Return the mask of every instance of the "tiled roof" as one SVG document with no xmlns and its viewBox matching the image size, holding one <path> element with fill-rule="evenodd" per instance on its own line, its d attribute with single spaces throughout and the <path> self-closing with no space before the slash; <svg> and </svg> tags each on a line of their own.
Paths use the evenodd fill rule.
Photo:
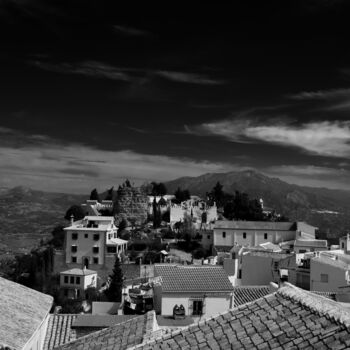
<svg viewBox="0 0 350 350">
<path fill-rule="evenodd" d="M 183 329 L 174 331 L 133 348 L 147 350 L 156 349 L 277 349 L 350 349 L 350 312 L 345 310 L 336 302 L 300 289 L 287 283 L 275 293 L 274 293 L 252 302 L 238 307 L 225 313 L 190 326 Z"/>
<path fill-rule="evenodd" d="M 188 316 L 182 319 L 174 319 L 174 317 L 172 316 L 165 316 L 159 315 L 158 317 L 157 315 L 157 320 L 158 326 L 162 327 L 166 326 L 167 327 L 182 327 L 187 326 L 194 323 L 194 321 L 192 317 Z"/>
<path fill-rule="evenodd" d="M 244 304 L 250 302 L 254 301 L 267 295 L 271 293 L 270 287 L 268 286 L 235 286 L 234 289 L 234 306 L 236 307 Z"/>
<path fill-rule="evenodd" d="M 77 275 L 82 276 L 86 275 L 97 274 L 97 272 L 93 270 L 85 269 L 76 268 L 72 268 L 72 269 L 60 272 L 60 274 L 71 275 Z"/>
<path fill-rule="evenodd" d="M 239 221 L 223 220 L 219 220 L 215 222 L 215 229 L 222 229 L 227 228 L 225 229 L 248 230 L 263 230 L 284 231 L 295 231 L 297 227 L 295 222 L 277 222 L 255 221 Z"/>
<path fill-rule="evenodd" d="M 47 330 L 44 342 L 43 350 L 50 350 L 59 345 L 64 344 L 68 342 L 76 339 L 76 332 L 71 327 L 73 322 L 77 316 L 76 314 L 52 314 L 49 318 Z"/>
<path fill-rule="evenodd" d="M 217 253 L 229 253 L 233 247 L 234 246 L 227 246 L 219 245 L 215 245 L 214 247 Z"/>
<path fill-rule="evenodd" d="M 233 290 L 233 287 L 226 272 L 222 266 L 193 266 L 195 265 L 187 266 L 164 264 L 159 265 L 155 265 L 155 276 L 161 276 L 162 292 L 229 292 Z"/>
<path fill-rule="evenodd" d="M 294 246 L 297 247 L 299 246 L 304 247 L 312 247 L 327 248 L 328 242 L 327 244 L 327 240 L 319 240 L 315 239 L 311 240 L 301 240 L 299 239 L 295 241 Z"/>
<path fill-rule="evenodd" d="M 52 306 L 53 298 L 50 296 L 16 283 L 0 277 L 0 345 L 7 346 L 14 349 L 22 349 L 39 327 L 48 314 Z"/>
<path fill-rule="evenodd" d="M 77 316 L 72 324 L 72 328 L 83 327 L 106 328 L 116 324 L 122 323 L 127 321 L 133 318 L 138 317 L 138 315 L 102 315 L 82 314 L 84 315 L 79 315 Z"/>
<path fill-rule="evenodd" d="M 67 343 L 56 348 L 57 349 L 83 350 L 108 349 L 122 350 L 140 344 L 145 341 L 149 340 L 153 333 L 155 321 L 155 314 L 153 310 L 144 315 L 134 318 L 123 323 L 117 324 L 103 330 L 95 332 L 71 342 Z"/>
</svg>

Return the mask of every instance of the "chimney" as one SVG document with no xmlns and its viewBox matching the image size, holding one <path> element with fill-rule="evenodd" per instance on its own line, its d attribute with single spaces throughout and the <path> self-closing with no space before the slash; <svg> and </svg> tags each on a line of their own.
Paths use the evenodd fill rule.
<svg viewBox="0 0 350 350">
<path fill-rule="evenodd" d="M 74 216 L 73 213 L 70 217 L 70 221 L 72 227 L 74 223 Z"/>
</svg>

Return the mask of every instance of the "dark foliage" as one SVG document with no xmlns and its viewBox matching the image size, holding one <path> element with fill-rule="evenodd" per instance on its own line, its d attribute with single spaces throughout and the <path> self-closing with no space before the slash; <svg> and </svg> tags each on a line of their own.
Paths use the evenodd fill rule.
<svg viewBox="0 0 350 350">
<path fill-rule="evenodd" d="M 98 193 L 96 188 L 94 189 L 93 189 L 90 195 L 90 200 L 98 200 L 96 201 L 100 202 L 100 197 Z"/>
<path fill-rule="evenodd" d="M 52 245 L 56 248 L 62 249 L 64 244 L 65 235 L 64 226 L 60 225 L 59 225 L 55 227 L 51 233 L 52 235 L 52 239 L 47 243 L 51 245 Z"/>
<path fill-rule="evenodd" d="M 188 189 L 183 190 L 179 187 L 178 187 L 174 194 L 175 195 L 175 199 L 172 201 L 175 203 L 180 204 L 180 203 L 189 199 L 190 199 L 190 193 Z"/>
<path fill-rule="evenodd" d="M 112 275 L 110 276 L 111 278 L 110 284 L 108 289 L 106 292 L 107 298 L 108 296 L 109 301 L 114 302 L 120 302 L 122 297 L 122 291 L 124 280 L 124 276 L 122 271 L 119 257 L 116 255 L 113 271 Z"/>
<path fill-rule="evenodd" d="M 151 184 L 152 186 L 151 195 L 156 196 L 163 196 L 167 194 L 167 190 L 165 185 L 164 184 L 160 182 L 161 183 L 152 182 Z"/>
<path fill-rule="evenodd" d="M 72 205 L 67 211 L 64 217 L 64 219 L 68 220 L 69 222 L 71 219 L 72 214 L 73 216 L 74 221 L 80 220 L 85 217 L 85 212 L 83 208 L 79 205 Z"/>
</svg>

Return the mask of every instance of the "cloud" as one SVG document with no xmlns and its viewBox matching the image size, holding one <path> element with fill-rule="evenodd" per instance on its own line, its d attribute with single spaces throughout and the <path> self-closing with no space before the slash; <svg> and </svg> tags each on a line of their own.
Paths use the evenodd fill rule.
<svg viewBox="0 0 350 350">
<path fill-rule="evenodd" d="M 36 60 L 27 62 L 41 69 L 54 72 L 67 74 L 74 74 L 88 76 L 90 77 L 114 80 L 128 82 L 132 80 L 133 78 L 127 71 L 126 69 L 116 67 L 105 63 L 94 61 L 88 61 L 76 63 L 50 63 Z"/>
<path fill-rule="evenodd" d="M 152 33 L 148 31 L 144 30 L 138 29 L 131 27 L 116 25 L 114 25 L 113 28 L 116 33 L 127 36 L 142 37 L 147 37 L 152 35 Z"/>
<path fill-rule="evenodd" d="M 55 140 L 48 141 L 36 140 L 28 143 L 26 139 L 21 142 L 21 147 L 17 147 L 14 140 L 0 143 L 0 167 L 3 175 L 0 179 L 0 186 L 11 187 L 19 185 L 25 185 L 33 188 L 51 191 L 64 192 L 84 193 L 95 187 L 103 189 L 119 183 L 126 178 L 132 179 L 138 183 L 155 180 L 164 181 L 183 176 L 196 176 L 209 172 L 223 172 L 238 169 L 235 165 L 205 161 L 198 161 L 188 158 L 178 158 L 162 155 L 146 155 L 129 150 L 113 151 L 100 150 L 95 148 L 79 144 L 60 144 Z M 16 138 L 22 138 L 21 134 Z"/>
<path fill-rule="evenodd" d="M 337 89 L 324 90 L 312 91 L 305 91 L 292 95 L 287 96 L 292 99 L 299 100 L 324 100 L 329 99 L 342 98 L 346 97 L 350 98 L 350 89 L 348 88 L 341 88 Z"/>
<path fill-rule="evenodd" d="M 208 123 L 190 127 L 185 125 L 185 130 L 190 133 L 198 135 L 214 135 L 223 137 L 233 142 L 246 143 L 256 143 L 257 141 L 279 145 L 295 147 L 299 148 L 306 152 L 311 154 L 332 157 L 342 157 L 346 158 L 350 157 L 350 121 L 317 121 L 296 125 L 286 122 L 279 122 L 268 120 L 264 122 L 252 119 L 239 120 L 229 119 L 216 122 Z"/>
<path fill-rule="evenodd" d="M 195 73 L 189 73 L 176 71 L 158 70 L 160 71 L 155 71 L 155 74 L 168 80 L 181 83 L 186 83 L 202 85 L 218 85 L 225 84 L 225 81 L 216 79 L 210 78 L 204 75 Z"/>
</svg>

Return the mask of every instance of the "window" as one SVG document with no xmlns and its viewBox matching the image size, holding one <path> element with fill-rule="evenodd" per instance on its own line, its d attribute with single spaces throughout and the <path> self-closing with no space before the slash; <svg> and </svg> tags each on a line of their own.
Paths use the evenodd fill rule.
<svg viewBox="0 0 350 350">
<path fill-rule="evenodd" d="M 74 284 L 75 283 L 74 280 L 74 276 L 71 276 L 70 279 L 70 284 Z"/>
<path fill-rule="evenodd" d="M 278 271 L 279 267 L 279 262 L 278 261 L 274 261 L 274 271 Z"/>
<path fill-rule="evenodd" d="M 64 283 L 68 283 L 68 279 L 69 281 L 68 277 L 69 276 L 64 276 Z"/>
<path fill-rule="evenodd" d="M 99 234 L 94 234 L 93 237 L 94 240 L 97 241 L 99 240 L 100 236 Z"/>
<path fill-rule="evenodd" d="M 93 247 L 93 253 L 95 254 L 99 253 L 99 247 Z"/>
<path fill-rule="evenodd" d="M 192 309 L 193 307 L 192 311 L 192 315 L 199 315 L 199 316 L 203 314 L 203 300 L 193 300 Z"/>
<path fill-rule="evenodd" d="M 108 246 L 107 249 L 107 253 L 112 253 L 113 254 L 117 252 L 116 246 L 115 248 L 114 246 L 112 247 Z"/>
<path fill-rule="evenodd" d="M 207 235 L 207 239 L 210 240 L 211 239 L 211 235 Z"/>
<path fill-rule="evenodd" d="M 77 261 L 77 257 L 72 257 L 72 263 L 76 263 Z"/>
<path fill-rule="evenodd" d="M 72 240 L 77 240 L 78 238 L 78 233 L 72 233 Z"/>
<path fill-rule="evenodd" d="M 242 279 L 242 271 L 243 270 L 239 269 L 238 274 L 238 279 Z"/>
<path fill-rule="evenodd" d="M 267 240 L 268 236 L 268 234 L 266 233 L 264 233 L 264 239 Z"/>
<path fill-rule="evenodd" d="M 320 277 L 321 282 L 324 283 L 328 283 L 328 274 L 321 274 Z"/>
<path fill-rule="evenodd" d="M 95 257 L 94 259 L 93 257 L 93 263 L 95 264 L 99 264 L 99 259 Z"/>
<path fill-rule="evenodd" d="M 80 289 L 77 289 L 77 298 L 80 298 Z"/>
<path fill-rule="evenodd" d="M 67 298 L 68 294 L 68 289 L 64 289 L 64 296 L 66 296 Z"/>
<path fill-rule="evenodd" d="M 108 239 L 111 239 L 112 238 L 112 234 L 108 234 Z"/>
<path fill-rule="evenodd" d="M 76 253 L 77 251 L 77 246 L 76 245 L 72 245 L 71 247 L 71 251 L 72 253 Z"/>
<path fill-rule="evenodd" d="M 222 238 L 225 238 L 226 236 L 226 232 L 224 230 L 222 233 Z"/>
<path fill-rule="evenodd" d="M 76 277 L 76 284 L 80 284 L 80 277 Z"/>
<path fill-rule="evenodd" d="M 343 241 L 341 245 L 341 246 L 343 250 L 345 246 Z"/>
<path fill-rule="evenodd" d="M 86 238 L 88 238 L 88 233 L 85 233 L 84 236 Z"/>
<path fill-rule="evenodd" d="M 246 239 L 246 232 L 243 232 L 243 239 Z"/>
</svg>

